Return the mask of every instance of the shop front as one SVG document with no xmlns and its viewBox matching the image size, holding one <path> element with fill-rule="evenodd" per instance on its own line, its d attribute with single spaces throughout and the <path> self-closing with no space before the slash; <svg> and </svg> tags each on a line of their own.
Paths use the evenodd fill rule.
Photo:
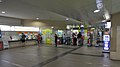
<svg viewBox="0 0 120 67">
<path fill-rule="evenodd" d="M 39 28 L 35 27 L 26 27 L 18 26 L 14 26 L 0 25 L 1 30 L 1 34 L 0 43 L 1 41 L 0 46 L 0 50 L 2 48 L 3 49 L 14 48 L 23 46 L 22 45 L 21 38 L 21 34 L 24 33 L 26 37 L 25 40 L 25 46 L 34 45 L 36 45 L 36 35 L 38 34 Z M 2 44 L 4 45 L 1 45 Z"/>
</svg>

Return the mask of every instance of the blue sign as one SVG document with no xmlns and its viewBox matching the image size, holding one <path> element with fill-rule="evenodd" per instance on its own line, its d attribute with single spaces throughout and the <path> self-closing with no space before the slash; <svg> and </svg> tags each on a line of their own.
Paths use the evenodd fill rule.
<svg viewBox="0 0 120 67">
<path fill-rule="evenodd" d="M 109 51 L 110 47 L 110 35 L 104 35 L 103 39 L 104 43 L 104 47 L 103 48 L 104 51 Z"/>
<path fill-rule="evenodd" d="M 0 29 L 0 38 L 2 38 L 2 33 Z"/>
</svg>

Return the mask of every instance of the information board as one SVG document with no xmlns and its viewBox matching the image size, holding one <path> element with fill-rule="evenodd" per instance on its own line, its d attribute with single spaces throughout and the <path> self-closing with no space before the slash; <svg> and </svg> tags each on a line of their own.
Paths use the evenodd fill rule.
<svg viewBox="0 0 120 67">
<path fill-rule="evenodd" d="M 110 46 L 110 35 L 104 35 L 103 37 L 104 45 L 103 49 L 106 53 L 106 51 L 109 52 Z"/>
</svg>

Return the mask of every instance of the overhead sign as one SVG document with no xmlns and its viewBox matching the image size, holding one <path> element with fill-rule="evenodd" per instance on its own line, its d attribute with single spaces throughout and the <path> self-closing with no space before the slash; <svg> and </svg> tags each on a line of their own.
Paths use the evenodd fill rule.
<svg viewBox="0 0 120 67">
<path fill-rule="evenodd" d="M 12 26 L 4 25 L 0 25 L 1 32 L 2 31 L 39 31 L 39 27 L 31 27 L 19 26 Z"/>
<path fill-rule="evenodd" d="M 111 22 L 107 22 L 107 24 L 105 24 L 105 28 L 111 28 Z"/>
</svg>

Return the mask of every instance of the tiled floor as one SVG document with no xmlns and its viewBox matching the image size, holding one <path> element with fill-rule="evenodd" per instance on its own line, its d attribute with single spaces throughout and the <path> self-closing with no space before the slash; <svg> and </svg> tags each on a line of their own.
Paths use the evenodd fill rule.
<svg viewBox="0 0 120 67">
<path fill-rule="evenodd" d="M 0 52 L 0 67 L 17 67 L 15 66 L 20 67 L 18 66 L 22 67 L 20 66 L 25 67 L 30 67 L 40 63 L 56 56 L 60 56 L 59 55 L 64 53 L 72 49 L 73 48 L 68 49 L 64 48 L 57 48 L 53 46 L 49 47 L 45 47 L 43 46 L 39 48 L 36 46 L 28 46 L 26 47 L 17 48 L 1 51 Z"/>
<path fill-rule="evenodd" d="M 53 46 L 42 46 L 39 48 L 36 46 L 30 46 L 18 48 L 10 49 L 2 51 L 0 51 L 0 67 L 120 67 L 120 61 L 112 61 L 108 59 L 110 58 L 106 57 L 103 57 L 102 50 L 102 48 L 91 47 L 87 47 L 83 46 L 85 47 L 71 46 L 63 46 L 59 45 L 57 48 Z"/>
<path fill-rule="evenodd" d="M 76 55 L 71 54 L 73 55 L 70 54 L 65 55 L 64 57 L 57 59 L 57 60 L 50 63 L 42 67 L 119 67 L 120 66 L 120 62 L 111 61 L 102 57 L 94 57 L 90 56 Z"/>
<path fill-rule="evenodd" d="M 102 52 L 102 47 L 84 47 L 86 46 L 82 47 L 81 48 L 76 50 L 71 53 L 76 54 L 80 54 L 83 55 L 81 54 L 86 55 L 92 55 L 99 56 L 103 55 Z"/>
</svg>

